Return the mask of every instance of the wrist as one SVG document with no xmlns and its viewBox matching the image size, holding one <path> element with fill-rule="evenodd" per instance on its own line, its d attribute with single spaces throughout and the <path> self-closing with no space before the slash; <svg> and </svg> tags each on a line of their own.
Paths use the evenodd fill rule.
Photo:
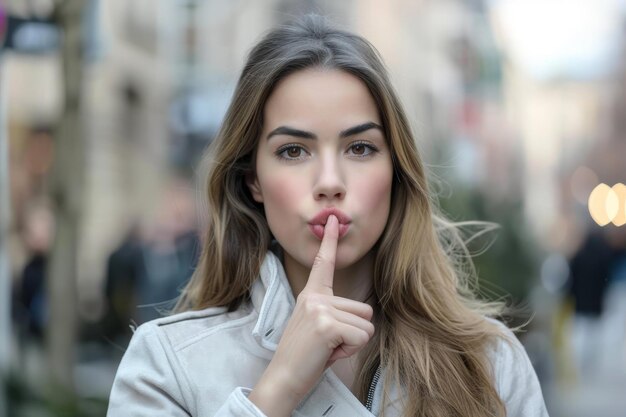
<svg viewBox="0 0 626 417">
<path fill-rule="evenodd" d="M 269 417 L 289 417 L 304 396 L 294 392 L 290 389 L 293 385 L 288 382 L 288 378 L 280 373 L 271 372 L 269 366 L 249 394 L 248 399 L 256 405 L 263 413 Z"/>
</svg>

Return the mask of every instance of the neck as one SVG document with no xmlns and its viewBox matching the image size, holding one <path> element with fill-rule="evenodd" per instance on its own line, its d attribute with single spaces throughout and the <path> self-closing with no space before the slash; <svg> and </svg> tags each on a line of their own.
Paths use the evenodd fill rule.
<svg viewBox="0 0 626 417">
<path fill-rule="evenodd" d="M 335 296 L 352 299 L 370 304 L 374 303 L 373 297 L 368 298 L 371 294 L 373 279 L 373 267 L 374 257 L 372 251 L 365 255 L 365 256 L 355 263 L 343 269 L 336 269 L 334 273 L 333 288 L 333 292 Z M 294 259 L 284 250 L 284 265 L 285 271 L 295 299 L 306 285 L 311 269 L 301 264 Z"/>
</svg>

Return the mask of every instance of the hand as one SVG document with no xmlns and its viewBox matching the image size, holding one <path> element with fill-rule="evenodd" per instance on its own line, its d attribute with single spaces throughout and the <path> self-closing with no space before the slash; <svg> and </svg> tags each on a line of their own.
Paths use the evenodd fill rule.
<svg viewBox="0 0 626 417">
<path fill-rule="evenodd" d="M 315 385 L 326 368 L 339 359 L 350 357 L 362 349 L 374 334 L 374 327 L 371 322 L 373 311 L 371 305 L 333 295 L 333 283 L 338 236 L 338 220 L 334 215 L 330 215 L 325 226 L 324 234 L 318 254 L 315 258 L 307 284 L 298 296 L 294 310 L 281 339 L 273 358 L 249 397 L 258 407 L 268 415 L 290 415 L 299 402 Z"/>
</svg>

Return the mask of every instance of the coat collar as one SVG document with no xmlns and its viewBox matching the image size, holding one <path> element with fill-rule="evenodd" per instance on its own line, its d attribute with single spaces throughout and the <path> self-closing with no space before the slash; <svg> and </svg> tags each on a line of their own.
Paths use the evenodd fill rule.
<svg viewBox="0 0 626 417">
<path fill-rule="evenodd" d="M 260 269 L 260 279 L 256 280 L 251 291 L 251 300 L 254 308 L 258 313 L 258 318 L 253 331 L 253 336 L 261 346 L 271 351 L 275 351 L 295 305 L 295 300 L 281 262 L 273 252 L 268 251 Z"/>
</svg>

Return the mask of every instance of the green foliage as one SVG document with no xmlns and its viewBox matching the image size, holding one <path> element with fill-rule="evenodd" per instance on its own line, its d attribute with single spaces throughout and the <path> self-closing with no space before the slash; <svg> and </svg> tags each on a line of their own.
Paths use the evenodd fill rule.
<svg viewBox="0 0 626 417">
<path fill-rule="evenodd" d="M 521 201 L 517 200 L 492 201 L 478 190 L 457 184 L 451 187 L 453 191 L 450 196 L 438 198 L 441 209 L 452 221 L 462 221 L 477 220 L 497 223 L 500 227 L 473 241 L 468 245 L 471 252 L 477 254 L 473 259 L 477 271 L 481 293 L 486 298 L 490 300 L 506 299 L 516 308 L 523 309 L 528 299 L 530 291 L 534 284 L 537 273 L 536 269 L 537 249 L 531 243 L 523 222 Z M 522 310 L 514 315 L 526 315 Z"/>
<path fill-rule="evenodd" d="M 50 382 L 43 391 L 33 386 L 17 373 L 14 372 L 2 379 L 2 389 L 4 389 L 8 407 L 8 416 L 13 417 L 98 417 L 106 415 L 107 399 L 95 398 L 82 398 Z"/>
</svg>

